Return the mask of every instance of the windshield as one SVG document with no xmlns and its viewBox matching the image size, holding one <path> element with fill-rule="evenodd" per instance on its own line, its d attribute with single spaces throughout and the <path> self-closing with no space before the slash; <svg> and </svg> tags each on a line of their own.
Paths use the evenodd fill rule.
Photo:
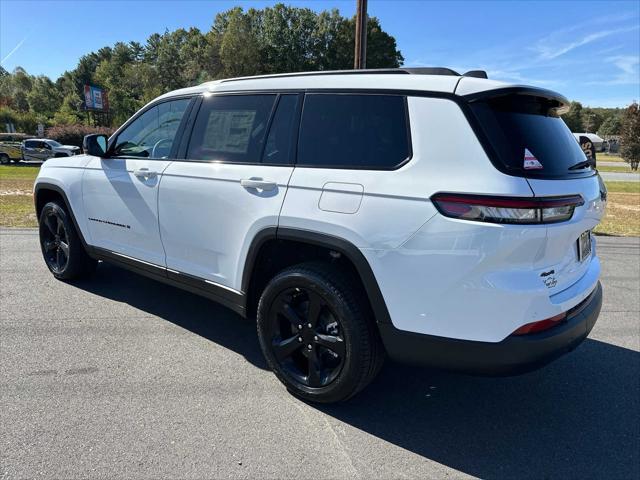
<svg viewBox="0 0 640 480">
<path fill-rule="evenodd" d="M 579 144 L 562 119 L 557 115 L 553 104 L 546 99 L 532 96 L 513 94 L 474 102 L 469 105 L 478 119 L 481 127 L 497 156 L 494 160 L 498 162 L 507 173 L 540 178 L 549 177 L 564 177 L 593 172 Z M 578 164 L 583 168 L 571 168 Z"/>
<path fill-rule="evenodd" d="M 60 143 L 54 140 L 48 140 L 45 142 L 54 147 L 58 147 L 63 146 Z"/>
</svg>

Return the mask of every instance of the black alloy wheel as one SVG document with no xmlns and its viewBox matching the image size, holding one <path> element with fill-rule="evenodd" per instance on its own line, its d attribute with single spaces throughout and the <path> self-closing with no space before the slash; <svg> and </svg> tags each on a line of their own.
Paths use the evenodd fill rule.
<svg viewBox="0 0 640 480">
<path fill-rule="evenodd" d="M 40 212 L 39 221 L 39 232 L 41 249 L 46 265 L 55 277 L 61 280 L 68 280 L 80 278 L 93 272 L 97 265 L 97 261 L 91 258 L 87 253 L 71 219 L 64 206 L 53 201 L 45 204 Z"/>
<path fill-rule="evenodd" d="M 339 319 L 326 302 L 319 294 L 308 289 L 296 287 L 284 290 L 274 300 L 269 311 L 269 321 L 271 328 L 271 345 L 274 355 L 283 371 L 295 381 L 312 388 L 323 387 L 335 380 L 344 365 L 346 348 L 341 326 Z"/>
<path fill-rule="evenodd" d="M 322 403 L 333 403 L 347 400 L 366 387 L 377 374 L 382 366 L 385 354 L 368 302 L 363 295 L 359 280 L 339 266 L 327 262 L 314 261 L 291 266 L 276 274 L 268 283 L 261 294 L 257 310 L 257 328 L 261 349 L 272 371 L 291 393 L 305 400 Z"/>
<path fill-rule="evenodd" d="M 70 254 L 69 241 L 69 235 L 59 211 L 53 210 L 48 210 L 44 216 L 41 228 L 41 238 L 42 250 L 47 264 L 54 274 L 62 274 L 65 270 L 69 261 Z"/>
</svg>

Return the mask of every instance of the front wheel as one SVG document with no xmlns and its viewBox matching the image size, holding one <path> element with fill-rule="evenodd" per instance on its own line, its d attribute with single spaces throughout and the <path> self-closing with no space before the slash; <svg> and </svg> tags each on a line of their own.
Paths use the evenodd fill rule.
<svg viewBox="0 0 640 480">
<path fill-rule="evenodd" d="M 79 278 L 93 272 L 97 264 L 95 260 L 89 257 L 84 248 L 79 236 L 64 207 L 55 202 L 49 202 L 42 209 L 39 220 L 39 232 L 41 248 L 46 265 L 55 277 L 62 280 L 69 280 Z"/>
<path fill-rule="evenodd" d="M 361 391 L 376 375 L 382 362 L 384 351 L 374 323 L 368 314 L 370 310 L 344 273 L 337 268 L 320 263 L 307 263 L 291 267 L 279 273 L 269 282 L 259 301 L 257 324 L 261 348 L 271 369 L 291 393 L 306 400 L 324 403 L 344 401 Z"/>
</svg>

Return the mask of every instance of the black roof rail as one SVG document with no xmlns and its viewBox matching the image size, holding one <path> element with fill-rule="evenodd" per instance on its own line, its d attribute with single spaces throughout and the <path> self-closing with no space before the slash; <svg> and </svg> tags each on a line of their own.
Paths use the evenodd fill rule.
<svg viewBox="0 0 640 480">
<path fill-rule="evenodd" d="M 451 69 L 442 67 L 402 67 L 398 68 L 363 69 L 345 70 L 326 71 L 306 72 L 297 72 L 281 74 L 262 75 L 224 79 L 220 81 L 222 83 L 234 81 L 250 80 L 268 78 L 283 78 L 296 76 L 327 75 L 360 74 L 406 74 L 429 75 L 461 76 L 459 73 Z M 481 72 L 479 71 L 473 71 L 467 73 Z M 475 75 L 470 75 L 464 74 L 468 76 L 477 76 Z"/>
</svg>

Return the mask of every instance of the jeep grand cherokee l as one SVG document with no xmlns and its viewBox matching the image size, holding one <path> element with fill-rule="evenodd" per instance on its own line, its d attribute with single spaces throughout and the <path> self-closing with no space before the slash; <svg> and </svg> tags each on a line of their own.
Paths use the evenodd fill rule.
<svg viewBox="0 0 640 480">
<path fill-rule="evenodd" d="M 261 347 L 271 369 L 293 394 L 312 401 L 335 402 L 354 396 L 376 376 L 386 355 L 396 360 L 480 374 L 512 374 L 532 370 L 575 348 L 591 331 L 601 308 L 600 264 L 591 232 L 603 215 L 606 197 L 604 186 L 559 115 L 569 102 L 553 91 L 494 82 L 475 72 L 461 75 L 446 69 L 401 69 L 277 75 L 215 81 L 169 93 L 149 103 L 108 139 L 96 134 L 85 138 L 84 155 L 48 160 L 34 184 L 43 258 L 54 276 L 65 281 L 90 273 L 101 259 L 212 299 L 245 316 L 255 317 Z"/>
</svg>

